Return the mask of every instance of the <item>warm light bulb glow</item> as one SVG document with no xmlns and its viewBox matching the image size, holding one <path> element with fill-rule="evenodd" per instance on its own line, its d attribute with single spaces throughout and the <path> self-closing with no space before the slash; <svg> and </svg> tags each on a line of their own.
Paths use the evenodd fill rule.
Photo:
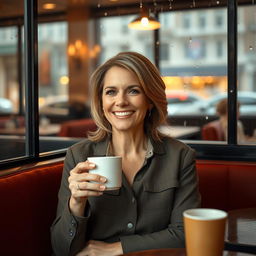
<svg viewBox="0 0 256 256">
<path fill-rule="evenodd" d="M 132 29 L 141 30 L 152 30 L 159 29 L 161 25 L 159 21 L 158 21 L 152 17 L 141 17 L 137 18 L 128 24 L 128 27 Z"/>
<path fill-rule="evenodd" d="M 70 56 L 74 56 L 76 52 L 75 46 L 72 44 L 71 43 L 68 47 L 68 53 Z"/>
<path fill-rule="evenodd" d="M 47 3 L 43 5 L 43 9 L 49 10 L 54 9 L 56 8 L 56 4 L 52 3 Z"/>
<path fill-rule="evenodd" d="M 82 41 L 80 40 L 76 40 L 75 43 L 75 48 L 79 50 L 80 49 L 82 48 Z"/>
<path fill-rule="evenodd" d="M 67 76 L 61 76 L 59 80 L 60 84 L 63 85 L 67 85 L 69 82 L 69 77 Z"/>
<path fill-rule="evenodd" d="M 148 26 L 149 22 L 148 18 L 146 17 L 142 17 L 141 22 L 142 25 L 144 26 Z"/>
</svg>

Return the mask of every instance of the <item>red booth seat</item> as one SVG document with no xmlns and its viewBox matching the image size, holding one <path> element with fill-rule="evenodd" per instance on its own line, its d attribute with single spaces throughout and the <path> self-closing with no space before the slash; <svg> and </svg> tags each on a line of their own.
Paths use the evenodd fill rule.
<svg viewBox="0 0 256 256">
<path fill-rule="evenodd" d="M 59 188 L 63 165 L 63 158 L 62 160 L 53 163 L 49 163 L 38 166 L 32 166 L 15 170 L 0 172 L 0 194 L 1 200 L 0 223 L 1 230 L 0 239 L 1 243 L 0 250 L 0 255 L 51 256 L 50 231 L 50 227 L 52 222 L 55 217 L 57 202 L 57 193 Z M 256 207 L 256 163 L 229 162 L 219 161 L 201 161 L 197 160 L 197 168 L 199 179 L 199 187 L 202 197 L 202 207 L 209 207 L 227 210 L 250 207 Z"/>
<path fill-rule="evenodd" d="M 209 161 L 197 160 L 197 170 L 199 178 L 199 187 L 202 198 L 202 207 L 208 207 L 217 208 L 225 210 L 240 209 L 238 208 L 256 207 L 256 163 L 235 162 L 221 161 Z"/>
</svg>

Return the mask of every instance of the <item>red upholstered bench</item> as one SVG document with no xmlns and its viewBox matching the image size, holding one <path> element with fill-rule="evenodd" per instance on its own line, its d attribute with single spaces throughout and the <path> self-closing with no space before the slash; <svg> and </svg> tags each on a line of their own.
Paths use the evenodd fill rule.
<svg viewBox="0 0 256 256">
<path fill-rule="evenodd" d="M 42 166 L 32 166 L 26 170 L 22 170 L 0 177 L 0 200 L 1 204 L 0 219 L 0 225 L 1 229 L 0 238 L 1 243 L 0 250 L 0 255 L 5 256 L 21 255 L 28 256 L 51 256 L 50 232 L 49 228 L 54 219 L 56 213 L 57 197 L 63 166 L 63 160 L 60 162 L 56 162 L 52 164 L 46 164 Z"/>
<path fill-rule="evenodd" d="M 221 209 L 225 210 L 229 210 L 243 208 L 256 207 L 256 163 L 237 162 L 219 161 L 209 161 L 197 160 L 197 170 L 199 178 L 199 187 L 202 198 L 202 207 L 208 207 Z"/>
<path fill-rule="evenodd" d="M 54 163 L 41 164 L 40 166 L 35 165 L 25 169 L 23 168 L 14 172 L 6 174 L 6 171 L 0 173 L 0 197 L 1 201 L 0 222 L 1 231 L 0 236 L 1 245 L 0 248 L 0 255 L 49 256 L 51 255 L 50 232 L 50 227 L 55 216 L 57 203 L 57 193 L 59 188 L 63 164 L 63 159 Z M 227 210 L 250 207 L 256 207 L 256 163 L 227 162 L 221 161 L 203 161 L 197 160 L 197 168 L 199 176 L 199 187 L 202 197 L 202 206 Z"/>
<path fill-rule="evenodd" d="M 61 128 L 59 133 L 58 136 L 71 137 L 87 137 L 89 132 L 92 131 L 94 131 L 98 128 L 93 120 L 94 119 L 80 119 L 78 120 L 72 120 L 64 122 L 61 124 Z"/>
</svg>

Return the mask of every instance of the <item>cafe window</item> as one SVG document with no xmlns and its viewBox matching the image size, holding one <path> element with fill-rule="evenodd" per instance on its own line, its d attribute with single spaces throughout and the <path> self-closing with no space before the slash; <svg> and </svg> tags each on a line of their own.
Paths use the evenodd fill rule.
<svg viewBox="0 0 256 256">
<path fill-rule="evenodd" d="M 238 31 L 244 30 L 243 34 L 239 34 L 238 47 L 241 50 L 238 55 L 238 65 L 239 69 L 238 76 L 238 94 L 239 110 L 238 114 L 239 122 L 237 126 L 238 136 L 238 144 L 256 144 L 256 80 L 255 45 L 255 35 L 256 21 L 255 16 L 256 6 L 239 6 L 238 17 L 239 22 L 238 25 Z"/>
<path fill-rule="evenodd" d="M 183 32 L 182 28 L 177 21 L 182 12 L 173 12 L 170 14 L 164 13 L 159 15 L 168 18 L 172 17 L 172 26 L 170 29 L 175 31 L 169 39 L 172 43 L 172 53 L 169 57 L 169 59 L 162 62 L 162 56 L 160 53 L 160 71 L 166 84 L 166 88 L 168 105 L 168 114 L 170 121 L 178 127 L 186 127 L 188 132 L 184 135 L 183 139 L 198 140 L 203 140 L 208 138 L 202 137 L 202 130 L 204 125 L 216 118 L 215 106 L 219 98 L 215 95 L 221 95 L 227 98 L 227 64 L 226 59 L 221 61 L 213 54 L 216 47 L 212 39 L 214 37 L 221 37 L 226 42 L 226 35 L 223 36 L 223 32 L 216 33 L 216 31 L 211 29 L 206 29 L 202 31 L 201 26 L 194 26 L 191 34 Z M 215 16 L 220 10 L 211 8 L 199 10 L 187 11 L 186 17 L 191 17 L 195 20 L 205 19 L 203 22 L 205 26 L 212 24 Z M 160 32 L 160 41 L 167 41 L 169 35 L 164 31 L 169 28 L 162 25 Z"/>
<path fill-rule="evenodd" d="M 154 44 L 153 39 L 153 31 L 141 31 L 128 29 L 126 34 L 123 33 L 123 26 L 122 17 L 108 17 L 99 19 L 100 27 L 104 26 L 105 33 L 103 34 L 100 33 L 100 37 L 99 41 L 100 43 L 100 47 L 104 47 L 104 59 L 102 56 L 100 59 L 101 63 L 102 63 L 111 57 L 120 52 L 124 49 L 127 51 L 136 51 L 146 56 L 154 62 L 153 55 Z M 125 16 L 125 21 L 127 21 L 126 25 L 128 28 L 128 23 L 136 17 L 134 15 Z"/>
</svg>

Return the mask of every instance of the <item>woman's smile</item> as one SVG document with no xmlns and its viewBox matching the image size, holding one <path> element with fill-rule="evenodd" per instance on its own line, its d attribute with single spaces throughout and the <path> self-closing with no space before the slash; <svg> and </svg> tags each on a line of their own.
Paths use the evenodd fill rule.
<svg viewBox="0 0 256 256">
<path fill-rule="evenodd" d="M 117 111 L 113 112 L 114 115 L 119 118 L 126 118 L 131 116 L 134 112 L 135 111 Z"/>
</svg>

